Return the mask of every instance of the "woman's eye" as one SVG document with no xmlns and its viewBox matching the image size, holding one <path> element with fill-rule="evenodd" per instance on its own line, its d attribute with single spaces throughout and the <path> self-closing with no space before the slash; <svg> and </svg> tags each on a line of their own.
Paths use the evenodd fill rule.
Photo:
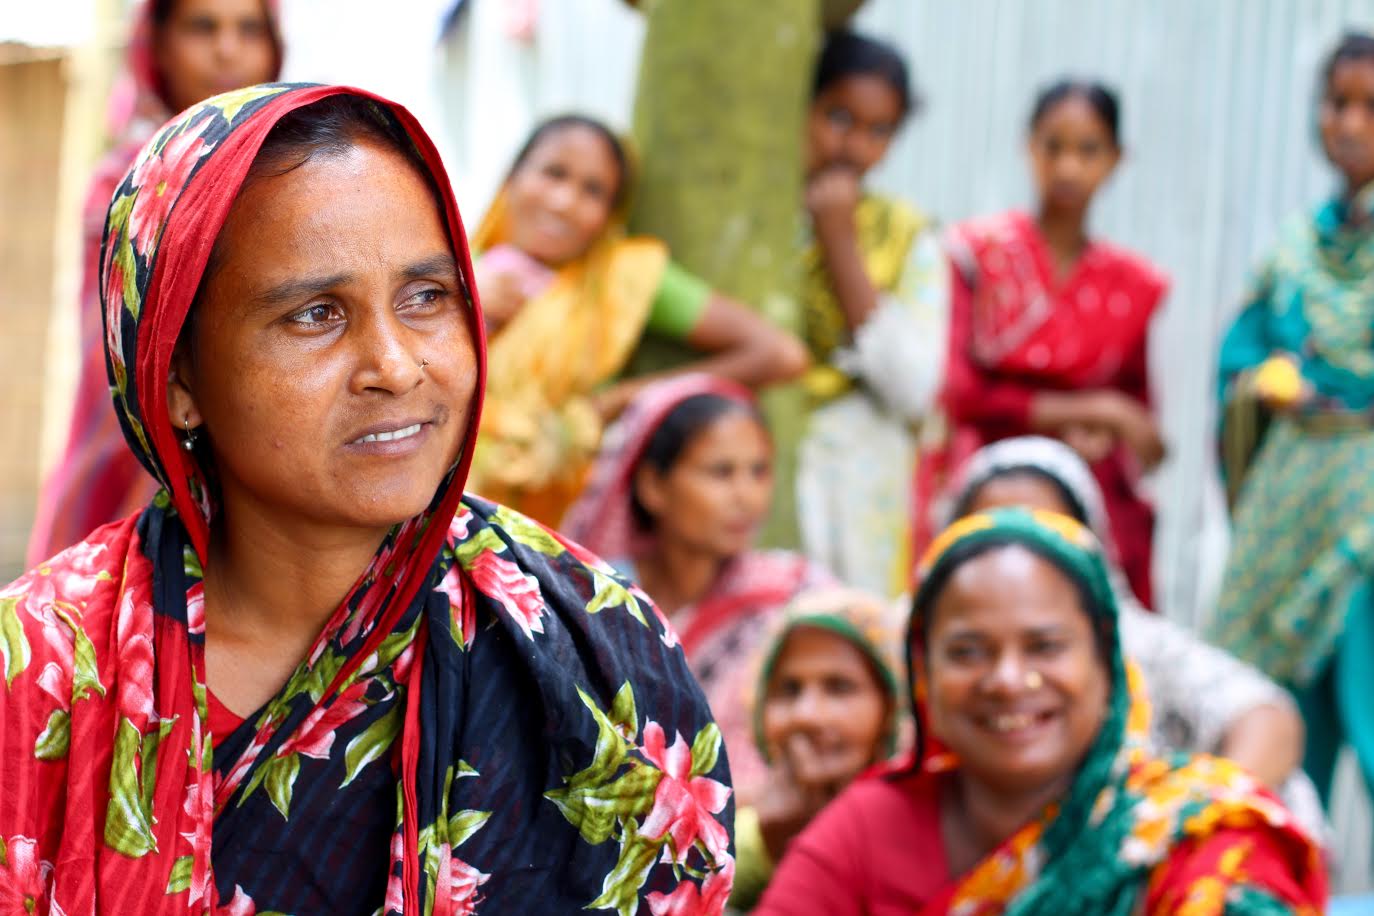
<svg viewBox="0 0 1374 916">
<path fill-rule="evenodd" d="M 299 311 L 291 316 L 290 320 L 297 324 L 310 326 L 323 324 L 335 318 L 335 310 L 333 306 L 326 304 L 315 304 Z"/>
<path fill-rule="evenodd" d="M 855 693 L 858 689 L 858 685 L 852 680 L 845 678 L 832 678 L 826 681 L 826 689 L 829 694 L 837 696 L 846 696 Z"/>
<path fill-rule="evenodd" d="M 437 305 L 446 298 L 447 294 L 445 290 L 437 288 L 431 288 L 417 292 L 406 299 L 401 308 L 423 310 Z"/>
<path fill-rule="evenodd" d="M 828 111 L 827 118 L 833 126 L 841 128 L 847 128 L 852 125 L 853 119 L 848 111 L 842 108 L 833 108 Z"/>
<path fill-rule="evenodd" d="M 1066 644 L 1061 641 L 1043 641 L 1032 644 L 1029 648 L 1030 653 L 1037 656 L 1044 657 L 1052 656 L 1060 654 L 1066 648 Z"/>
<path fill-rule="evenodd" d="M 963 644 L 946 647 L 945 654 L 948 659 L 953 662 L 963 664 L 971 663 L 978 660 L 981 655 L 981 653 L 977 646 Z"/>
</svg>

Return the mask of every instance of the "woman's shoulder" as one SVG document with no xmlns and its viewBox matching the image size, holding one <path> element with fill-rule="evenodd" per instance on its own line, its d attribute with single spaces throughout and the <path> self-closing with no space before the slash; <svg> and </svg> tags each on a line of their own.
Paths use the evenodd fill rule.
<svg viewBox="0 0 1374 916">
<path fill-rule="evenodd" d="M 1098 270 L 1110 273 L 1116 283 L 1136 288 L 1153 296 L 1156 300 L 1166 292 L 1170 284 L 1168 275 L 1144 255 L 1112 241 L 1104 239 L 1095 239 L 1092 244 L 1092 254 Z"/>
<path fill-rule="evenodd" d="M 10 689 L 25 672 L 39 672 L 39 685 L 48 690 L 52 663 L 57 662 L 61 679 L 68 680 L 73 676 L 73 665 L 98 663 L 94 655 L 108 640 L 116 608 L 151 609 L 151 564 L 137 548 L 136 516 L 98 528 L 88 538 L 41 563 L 0 590 L 0 649 L 3 653 L 4 677 Z"/>
</svg>

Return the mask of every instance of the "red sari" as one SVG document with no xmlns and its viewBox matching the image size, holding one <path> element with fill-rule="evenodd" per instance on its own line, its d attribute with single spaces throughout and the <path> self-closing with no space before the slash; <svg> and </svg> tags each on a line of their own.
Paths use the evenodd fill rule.
<svg viewBox="0 0 1374 916">
<path fill-rule="evenodd" d="M 949 467 L 958 467 L 973 451 L 993 441 L 1033 433 L 1030 420 L 1032 400 L 1038 392 L 1115 389 L 1148 406 L 1151 402 L 1147 360 L 1149 322 L 1167 290 L 1167 278 L 1141 257 L 1104 241 L 1092 240 L 1065 277 L 1056 278 L 1051 251 L 1031 216 L 1012 211 L 959 224 L 950 230 L 949 247 L 954 269 L 945 400 L 953 428 Z M 1150 571 L 1154 510 L 1136 489 L 1141 469 L 1127 448 L 1120 445 L 1092 469 L 1104 493 L 1112 534 L 1120 548 L 1122 564 L 1133 590 L 1147 607 L 1152 605 Z"/>
</svg>

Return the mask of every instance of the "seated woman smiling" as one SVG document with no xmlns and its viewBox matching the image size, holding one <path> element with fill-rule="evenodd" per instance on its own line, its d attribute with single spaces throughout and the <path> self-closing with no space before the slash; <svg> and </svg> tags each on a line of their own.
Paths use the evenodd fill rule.
<svg viewBox="0 0 1374 916">
<path fill-rule="evenodd" d="M 754 386 L 785 380 L 803 372 L 809 362 L 803 343 L 737 302 L 727 298 L 670 260 L 667 247 L 656 238 L 625 235 L 625 221 L 634 178 L 630 152 L 606 125 L 584 116 L 566 115 L 545 120 L 532 131 L 474 236 L 478 282 L 491 336 L 490 392 L 472 464 L 471 489 L 555 526 L 580 492 L 606 424 L 619 415 L 642 388 L 663 376 L 690 371 L 704 372 Z M 646 333 L 683 342 L 698 358 L 677 369 L 616 381 Z"/>
<path fill-rule="evenodd" d="M 164 488 L 142 512 L 101 529 L 1 590 L 0 899 L 27 913 L 442 914 L 527 912 L 531 900 L 550 912 L 671 907 L 728 896 L 731 878 L 728 775 L 717 726 L 659 615 L 597 559 L 506 509 L 462 494 L 484 388 L 485 348 L 462 223 L 435 148 L 405 109 L 353 89 L 275 84 L 217 96 L 184 112 L 155 135 L 116 190 L 105 231 L 101 290 L 113 397 L 129 445 Z M 594 804 L 609 793 L 618 801 L 612 812 Z"/>
<path fill-rule="evenodd" d="M 1276 799 L 1236 764 L 1208 757 L 1153 758 L 1146 748 L 1147 714 L 1121 651 L 1116 602 L 1097 540 L 1068 517 L 1013 508 L 966 516 L 939 536 L 923 560 L 908 635 L 909 685 L 918 716 L 918 750 L 910 764 L 883 778 L 859 780 L 822 812 L 790 847 L 757 912 L 765 914 L 1094 914 L 1317 914 L 1325 904 L 1325 880 L 1319 850 Z"/>
</svg>

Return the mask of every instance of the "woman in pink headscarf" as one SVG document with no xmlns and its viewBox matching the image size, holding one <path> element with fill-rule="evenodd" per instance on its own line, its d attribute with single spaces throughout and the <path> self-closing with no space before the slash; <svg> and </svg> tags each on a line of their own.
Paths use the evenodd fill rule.
<svg viewBox="0 0 1374 916">
<path fill-rule="evenodd" d="M 25 564 L 30 567 L 83 538 L 95 527 L 125 516 L 148 502 L 158 487 L 128 449 L 110 404 L 97 285 L 102 229 L 113 192 L 145 142 L 171 115 L 217 93 L 278 78 L 283 54 L 276 0 L 147 0 L 137 9 L 123 69 L 110 101 L 108 128 L 115 144 L 96 169 L 83 209 L 83 254 L 80 299 L 81 369 L 64 453 L 42 488 Z"/>
<path fill-rule="evenodd" d="M 745 804 L 760 789 L 768 771 L 755 745 L 750 707 L 757 674 L 752 664 L 786 605 L 803 590 L 835 582 L 827 572 L 794 551 L 754 549 L 757 532 L 770 507 L 773 482 L 773 443 L 751 392 L 736 383 L 694 372 L 645 387 L 607 432 L 586 489 L 564 519 L 562 531 L 639 583 L 670 620 L 724 737 L 737 797 Z"/>
</svg>

